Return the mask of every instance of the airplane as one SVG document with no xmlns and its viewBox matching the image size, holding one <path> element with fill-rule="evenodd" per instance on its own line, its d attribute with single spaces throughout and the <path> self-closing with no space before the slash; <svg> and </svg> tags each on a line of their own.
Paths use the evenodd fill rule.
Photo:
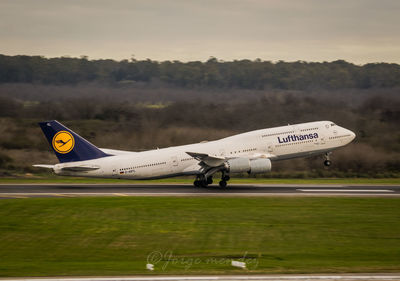
<svg viewBox="0 0 400 281">
<path fill-rule="evenodd" d="M 218 185 L 222 188 L 226 187 L 231 174 L 237 173 L 260 174 L 271 171 L 272 162 L 300 157 L 306 157 L 316 155 L 325 155 L 324 166 L 331 166 L 330 154 L 334 150 L 349 144 L 356 137 L 355 133 L 330 121 L 318 121 L 257 130 L 239 134 L 213 141 L 208 141 L 192 144 L 138 152 L 99 148 L 94 145 L 57 121 L 53 120 L 38 123 L 60 163 L 54 165 L 38 164 L 32 166 L 52 169 L 56 175 L 70 176 L 127 179 L 155 179 L 179 176 L 195 176 L 194 187 L 205 187 L 213 183 L 213 175 L 219 171 L 222 175 Z"/>
</svg>

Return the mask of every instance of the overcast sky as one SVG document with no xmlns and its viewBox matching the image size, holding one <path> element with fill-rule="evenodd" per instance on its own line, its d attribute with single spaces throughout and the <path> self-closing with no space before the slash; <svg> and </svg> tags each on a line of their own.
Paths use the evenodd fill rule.
<svg viewBox="0 0 400 281">
<path fill-rule="evenodd" d="M 103 58 L 122 59 L 130 59 L 134 55 L 136 59 L 171 60 L 206 60 L 212 56 L 222 60 L 251 59 L 297 61 L 329 61 L 342 59 L 359 64 L 371 62 L 391 62 L 400 63 L 400 0 L 64 0 L 0 0 L 0 53 L 10 55 L 24 54 L 29 55 L 40 55 L 48 57 L 63 56 L 78 57 L 85 54 L 91 59 Z"/>
</svg>

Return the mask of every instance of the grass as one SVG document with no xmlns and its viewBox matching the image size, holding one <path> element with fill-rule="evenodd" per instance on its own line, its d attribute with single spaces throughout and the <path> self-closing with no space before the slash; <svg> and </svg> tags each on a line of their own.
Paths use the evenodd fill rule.
<svg viewBox="0 0 400 281">
<path fill-rule="evenodd" d="M 147 262 L 155 264 L 154 274 L 229 274 L 252 273 L 320 273 L 343 272 L 400 272 L 400 198 L 275 198 L 131 197 L 106 197 L 102 198 L 36 198 L 0 200 L 0 276 L 5 277 L 19 276 L 116 275 L 151 274 L 144 269 Z M 244 259 L 248 264 L 248 270 L 237 269 L 230 266 L 231 259 Z"/>
<path fill-rule="evenodd" d="M 125 180 L 111 179 L 89 178 L 68 177 L 50 176 L 40 176 L 18 177 L 6 177 L 0 178 L 0 184 L 24 184 L 57 183 L 84 184 L 152 184 L 156 183 L 175 184 L 173 183 L 182 184 L 192 184 L 194 179 L 193 177 L 179 178 L 171 178 L 155 180 Z M 229 183 L 236 184 L 360 184 L 395 185 L 400 185 L 400 178 L 312 178 L 308 179 L 268 178 L 232 178 Z M 218 178 L 216 178 L 216 183 L 218 182 Z"/>
</svg>

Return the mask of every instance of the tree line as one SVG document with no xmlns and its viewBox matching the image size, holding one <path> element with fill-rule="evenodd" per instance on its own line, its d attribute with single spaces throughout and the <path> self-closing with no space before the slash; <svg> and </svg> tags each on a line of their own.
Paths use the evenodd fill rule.
<svg viewBox="0 0 400 281">
<path fill-rule="evenodd" d="M 278 162 L 273 164 L 273 172 L 263 176 L 284 177 L 364 177 L 400 177 L 400 147 L 398 125 L 400 121 L 400 101 L 397 89 L 386 90 L 382 92 L 365 90 L 342 90 L 343 98 L 339 98 L 336 91 L 331 91 L 327 94 L 292 93 L 291 91 L 259 91 L 239 90 L 235 92 L 219 93 L 215 91 L 198 90 L 197 96 L 203 99 L 172 100 L 177 89 L 167 88 L 160 93 L 167 101 L 154 103 L 151 99 L 138 102 L 136 96 L 150 97 L 152 92 L 156 92 L 155 98 L 159 97 L 159 88 L 146 89 L 143 93 L 141 88 L 130 88 L 127 93 L 125 88 L 104 87 L 102 96 L 97 94 L 101 89 L 94 85 L 79 85 L 75 87 L 37 85 L 31 84 L 0 84 L 0 175 L 10 175 L 21 172 L 43 172 L 30 166 L 36 163 L 53 163 L 57 162 L 46 140 L 37 124 L 39 121 L 57 119 L 99 147 L 138 151 L 218 139 L 242 132 L 258 129 L 319 120 L 330 120 L 355 132 L 358 136 L 354 143 L 333 153 L 332 157 L 333 165 L 328 169 L 322 165 L 323 157 L 317 157 Z M 47 99 L 38 96 L 26 94 L 35 92 L 47 94 Z M 189 91 L 186 95 L 195 95 Z M 359 102 L 353 101 L 362 97 Z M 88 95 L 80 97 L 84 92 Z"/>
<path fill-rule="evenodd" d="M 86 57 L 76 58 L 65 57 L 47 58 L 40 56 L 12 56 L 0 55 L 0 83 L 30 83 L 63 85 L 95 82 L 111 84 L 141 83 L 152 84 L 156 83 L 186 88 L 259 89 L 276 89 L 293 90 L 357 88 L 361 89 L 378 88 L 390 88 L 400 86 L 400 65 L 391 63 L 370 63 L 363 65 L 357 65 L 341 60 L 330 62 L 306 62 L 302 61 L 292 62 L 279 61 L 275 63 L 270 61 L 250 60 L 221 61 L 213 57 L 205 62 L 197 61 L 186 62 L 174 61 L 134 60 L 136 59 L 117 61 L 108 59 L 90 60 Z"/>
</svg>

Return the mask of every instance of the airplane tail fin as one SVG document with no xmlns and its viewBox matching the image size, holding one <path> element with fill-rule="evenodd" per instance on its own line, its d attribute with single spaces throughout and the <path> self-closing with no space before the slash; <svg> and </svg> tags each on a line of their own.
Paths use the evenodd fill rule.
<svg viewBox="0 0 400 281">
<path fill-rule="evenodd" d="M 39 124 L 51 147 L 61 163 L 68 162 L 82 161 L 100 158 L 110 156 L 110 155 L 105 153 L 85 139 L 80 136 L 57 121 L 55 119 L 51 121 L 41 122 Z"/>
</svg>

